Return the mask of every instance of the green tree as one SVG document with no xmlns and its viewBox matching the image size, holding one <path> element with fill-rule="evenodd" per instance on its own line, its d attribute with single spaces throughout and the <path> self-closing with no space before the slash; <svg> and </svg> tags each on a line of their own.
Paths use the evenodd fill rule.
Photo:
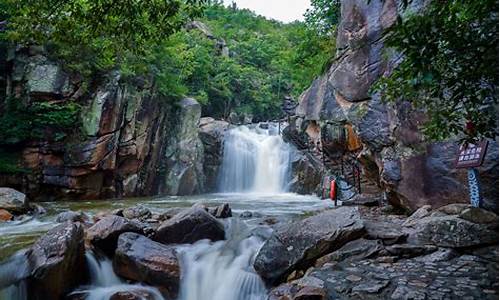
<svg viewBox="0 0 500 300">
<path fill-rule="evenodd" d="M 304 14 L 306 22 L 309 26 L 311 28 L 318 31 L 320 33 L 325 35 L 330 34 L 337 24 L 340 18 L 340 0 L 311 0 L 311 8 L 307 10 L 305 14 Z"/>
<path fill-rule="evenodd" d="M 403 19 L 388 33 L 386 44 L 403 54 L 402 61 L 391 76 L 380 79 L 374 89 L 380 91 L 385 99 L 389 101 L 405 100 L 426 111 L 429 118 L 422 130 L 429 138 L 437 140 L 455 137 L 469 140 L 487 137 L 493 138 L 498 135 L 498 0 L 466 1 L 457 0 L 443 1 L 433 0 L 423 14 L 416 14 Z"/>
</svg>

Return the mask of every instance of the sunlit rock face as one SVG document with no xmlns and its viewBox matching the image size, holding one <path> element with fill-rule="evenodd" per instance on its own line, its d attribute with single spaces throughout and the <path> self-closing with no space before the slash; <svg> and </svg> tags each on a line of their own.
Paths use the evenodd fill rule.
<svg viewBox="0 0 500 300">
<path fill-rule="evenodd" d="M 91 79 L 84 79 L 77 74 L 70 73 L 61 62 L 50 59 L 44 49 L 32 47 L 28 49 L 18 49 L 9 56 L 10 69 L 7 70 L 8 94 L 28 103 L 41 102 L 76 103 L 81 107 L 79 119 L 81 120 L 66 138 L 59 140 L 45 138 L 31 141 L 20 150 L 22 166 L 31 172 L 18 176 L 1 176 L 0 186 L 13 186 L 26 193 L 35 200 L 87 199 L 144 196 L 164 193 L 179 194 L 190 194 L 198 192 L 203 188 L 202 177 L 195 183 L 189 178 L 200 176 L 202 165 L 202 146 L 198 139 L 197 129 L 200 113 L 199 103 L 192 99 L 184 99 L 179 106 L 174 105 L 156 91 L 150 78 L 125 79 L 117 70 Z"/>
<path fill-rule="evenodd" d="M 426 204 L 438 207 L 449 203 L 469 201 L 468 194 L 466 171 L 454 169 L 454 161 L 458 146 L 455 142 L 427 143 L 418 129 L 425 120 L 425 115 L 411 107 L 408 103 L 388 104 L 382 102 L 380 94 L 372 94 L 370 90 L 375 81 L 382 76 L 390 74 L 401 59 L 402 55 L 386 47 L 383 41 L 384 31 L 394 25 L 399 15 L 403 17 L 408 11 L 417 12 L 425 9 L 425 1 L 412 1 L 408 8 L 403 9 L 402 1 L 391 0 L 381 1 L 343 0 L 341 4 L 341 20 L 338 28 L 337 45 L 337 58 L 327 72 L 314 81 L 310 88 L 303 93 L 299 100 L 299 105 L 296 110 L 296 118 L 298 123 L 318 122 L 322 129 L 321 135 L 323 140 L 327 139 L 328 132 L 324 130 L 330 124 L 352 124 L 363 145 L 363 149 L 358 158 L 364 167 L 363 174 L 380 188 L 380 192 L 386 190 L 389 202 L 413 210 Z M 485 163 L 479 170 L 480 178 L 483 182 L 484 207 L 492 209 L 497 208 L 498 190 L 498 160 L 498 144 L 493 141 L 490 145 Z"/>
</svg>

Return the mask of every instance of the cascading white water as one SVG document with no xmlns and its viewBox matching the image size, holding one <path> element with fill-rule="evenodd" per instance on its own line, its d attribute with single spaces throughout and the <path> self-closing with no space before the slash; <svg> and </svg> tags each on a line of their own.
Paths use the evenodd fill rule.
<svg viewBox="0 0 500 300">
<path fill-rule="evenodd" d="M 132 292 L 137 291 L 139 295 L 147 293 L 148 297 L 143 297 L 144 300 L 148 300 L 152 298 L 154 300 L 165 300 L 157 289 L 140 285 L 133 285 L 127 284 L 123 281 L 114 273 L 111 261 L 105 257 L 96 258 L 95 254 L 91 252 L 86 252 L 86 259 L 91 281 L 89 286 L 83 287 L 72 293 L 74 295 L 84 295 L 86 300 L 109 300 L 112 295 L 118 292 Z"/>
<path fill-rule="evenodd" d="M 266 290 L 263 282 L 253 269 L 253 263 L 255 256 L 263 241 L 255 236 L 248 236 L 248 229 L 245 224 L 233 220 L 233 224 L 228 229 L 230 235 L 226 241 L 222 241 L 211 244 L 207 241 L 201 241 L 191 246 L 187 246 L 182 252 L 181 256 L 182 268 L 182 275 L 180 300 L 266 300 Z"/>
<path fill-rule="evenodd" d="M 26 279 L 30 272 L 29 270 L 27 257 L 26 255 L 26 251 L 20 251 L 14 255 L 6 261 L 0 265 L 0 300 L 6 299 L 13 300 L 26 300 L 27 298 Z"/>
<path fill-rule="evenodd" d="M 222 165 L 219 177 L 219 191 L 224 193 L 233 192 L 248 192 L 274 194 L 285 192 L 288 181 L 290 158 L 290 146 L 284 142 L 278 131 L 277 124 L 267 124 L 267 129 L 261 128 L 260 125 L 248 126 L 240 126 L 229 131 L 226 136 L 224 142 L 224 153 Z"/>
</svg>

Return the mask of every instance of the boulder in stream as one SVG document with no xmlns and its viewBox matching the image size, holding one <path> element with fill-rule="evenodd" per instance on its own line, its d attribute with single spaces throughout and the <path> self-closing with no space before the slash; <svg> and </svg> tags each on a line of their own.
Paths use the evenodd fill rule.
<svg viewBox="0 0 500 300">
<path fill-rule="evenodd" d="M 289 273 L 297 269 L 305 269 L 311 266 L 316 259 L 341 247 L 348 242 L 361 237 L 365 231 L 361 215 L 357 207 L 341 207 L 336 209 L 330 210 L 294 223 L 284 225 L 277 229 L 262 247 L 257 256 L 254 265 L 255 269 L 268 284 L 276 283 L 286 278 Z"/>
<path fill-rule="evenodd" d="M 143 233 L 143 227 L 140 223 L 117 216 L 112 215 L 104 217 L 87 230 L 87 239 L 97 248 L 101 250 L 108 255 L 112 256 L 117 246 L 117 242 L 120 234 L 127 232 Z"/>
<path fill-rule="evenodd" d="M 224 225 L 216 219 L 203 208 L 195 205 L 195 206 L 188 210 L 182 211 L 170 219 L 162 223 L 154 236 L 154 240 L 166 244 L 178 244 L 193 243 L 199 240 L 206 239 L 214 241 L 223 240 L 225 236 Z"/>
<path fill-rule="evenodd" d="M 27 213 L 30 209 L 27 196 L 23 193 L 11 188 L 0 187 L 0 209 L 4 209 L 13 214 L 22 214 Z"/>
<path fill-rule="evenodd" d="M 28 299 L 41 300 L 56 300 L 61 299 L 69 292 L 83 282 L 86 273 L 84 239 L 84 233 L 83 226 L 79 223 L 74 223 L 66 222 L 52 229 L 38 240 L 33 246 L 28 256 L 28 259 L 31 271 L 31 275 L 28 279 L 29 285 L 29 295 Z"/>
<path fill-rule="evenodd" d="M 119 236 L 118 245 L 115 254 L 113 264 L 115 272 L 122 277 L 135 281 L 142 282 L 155 286 L 167 294 L 172 298 L 175 298 L 179 290 L 180 278 L 180 267 L 175 248 L 164 245 L 153 241 L 141 235 L 134 233 L 125 233 Z"/>
<path fill-rule="evenodd" d="M 88 221 L 88 217 L 85 213 L 81 212 L 69 211 L 59 213 L 56 218 L 56 222 L 61 223 L 63 223 L 67 221 L 74 222 L 84 222 Z"/>
</svg>

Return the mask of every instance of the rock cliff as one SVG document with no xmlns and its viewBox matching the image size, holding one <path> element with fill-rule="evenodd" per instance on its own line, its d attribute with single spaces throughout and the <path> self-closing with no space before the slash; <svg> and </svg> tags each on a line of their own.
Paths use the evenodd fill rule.
<svg viewBox="0 0 500 300">
<path fill-rule="evenodd" d="M 320 137 L 323 141 L 328 140 L 331 125 L 352 125 L 363 146 L 357 157 L 363 168 L 363 175 L 378 186 L 381 191 L 385 191 L 391 203 L 412 210 L 426 204 L 436 207 L 455 202 L 468 202 L 468 189 L 466 183 L 466 170 L 454 170 L 454 160 L 459 146 L 455 142 L 430 143 L 425 141 L 418 128 L 425 119 L 425 114 L 414 109 L 407 103 L 388 104 L 381 101 L 381 95 L 371 92 L 370 88 L 379 77 L 390 74 L 401 59 L 402 55 L 384 46 L 384 32 L 396 23 L 398 16 L 404 17 L 408 12 L 417 12 L 424 9 L 426 1 L 412 1 L 409 7 L 403 9 L 402 1 L 392 0 L 381 1 L 343 0 L 341 4 L 341 19 L 338 29 L 336 58 L 326 73 L 315 80 L 309 89 L 303 93 L 296 111 L 294 130 L 300 134 L 313 125 L 321 128 Z M 483 185 L 484 207 L 495 209 L 498 196 L 498 160 L 498 142 L 492 141 L 484 164 L 479 170 Z M 323 143 L 326 151 L 331 150 Z"/>
<path fill-rule="evenodd" d="M 193 99 L 185 99 L 175 105 L 158 93 L 152 80 L 148 78 L 125 78 L 115 71 L 85 81 L 77 74 L 67 72 L 64 64 L 59 61 L 50 59 L 43 49 L 32 47 L 12 51 L 7 59 L 7 96 L 26 103 L 76 103 L 80 108 L 81 124 L 77 124 L 68 136 L 61 141 L 44 139 L 31 140 L 14 150 L 21 152 L 20 165 L 29 172 L 16 176 L 0 176 L 0 186 L 13 186 L 27 193 L 33 200 L 90 199 L 142 196 L 166 193 L 177 195 L 200 192 L 203 188 L 202 163 L 203 146 L 198 138 L 198 124 L 201 111 L 200 105 Z"/>
</svg>

